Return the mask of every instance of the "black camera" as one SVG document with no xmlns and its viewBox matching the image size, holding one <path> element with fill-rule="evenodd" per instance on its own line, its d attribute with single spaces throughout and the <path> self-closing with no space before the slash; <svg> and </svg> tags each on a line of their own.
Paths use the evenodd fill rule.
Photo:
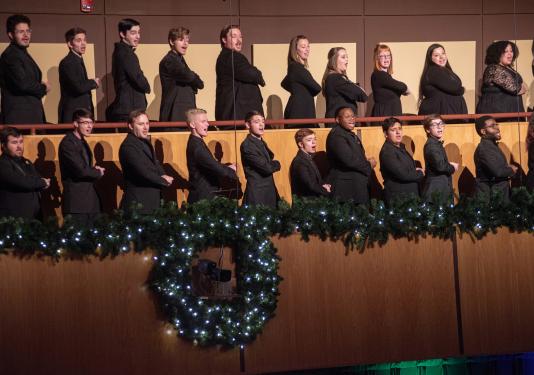
<svg viewBox="0 0 534 375">
<path fill-rule="evenodd" d="M 231 270 L 227 270 L 218 268 L 216 262 L 206 259 L 200 259 L 198 262 L 198 271 L 202 274 L 208 277 L 209 279 L 220 282 L 226 282 L 230 281 L 231 277 Z"/>
</svg>

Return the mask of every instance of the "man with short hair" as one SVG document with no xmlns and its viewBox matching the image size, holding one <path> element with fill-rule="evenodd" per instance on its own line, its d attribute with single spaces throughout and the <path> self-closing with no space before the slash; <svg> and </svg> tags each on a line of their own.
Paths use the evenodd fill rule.
<svg viewBox="0 0 534 375">
<path fill-rule="evenodd" d="M 173 177 L 166 175 L 160 163 L 157 159 L 155 153 L 154 148 L 150 142 L 150 137 L 149 133 L 150 125 L 148 117 L 144 110 L 135 110 L 130 113 L 128 120 L 128 127 L 130 131 L 122 143 L 119 150 L 119 158 L 125 182 L 125 191 L 120 206 L 123 210 L 129 210 L 134 202 L 142 204 L 142 208 L 138 211 L 143 214 L 149 214 L 160 207 L 161 193 L 162 188 L 172 185 Z"/>
<path fill-rule="evenodd" d="M 353 132 L 355 125 L 355 115 L 353 109 L 349 107 L 341 107 L 335 112 L 336 123 L 327 136 L 326 147 L 327 154 L 331 167 L 328 180 L 332 183 L 332 195 L 340 201 L 351 201 L 358 204 L 369 204 L 369 180 L 372 170 L 377 165 L 376 161 L 373 157 L 367 158 L 361 141 L 358 135 Z"/>
<path fill-rule="evenodd" d="M 313 160 L 313 156 L 316 151 L 317 140 L 315 133 L 310 129 L 305 128 L 298 130 L 295 134 L 295 141 L 298 147 L 298 151 L 290 166 L 290 178 L 292 194 L 301 197 L 317 197 L 330 195 L 331 186 L 323 182 L 320 172 Z"/>
<path fill-rule="evenodd" d="M 40 217 L 40 191 L 50 187 L 50 179 L 42 178 L 38 173 L 32 163 L 27 159 L 23 157 L 24 149 L 23 136 L 18 130 L 12 127 L 5 127 L 0 133 L 0 143 L 2 151 L 0 158 L 0 217 L 20 217 L 28 219 L 36 219 Z"/>
<path fill-rule="evenodd" d="M 100 86 L 100 78 L 88 79 L 87 72 L 82 55 L 85 54 L 87 42 L 86 39 L 86 31 L 80 27 L 75 27 L 68 30 L 65 35 L 65 40 L 70 51 L 66 57 L 62 59 L 59 65 L 59 76 L 61 96 L 58 108 L 58 123 L 68 123 L 72 121 L 75 110 L 83 108 L 94 114 L 94 107 L 91 94 L 91 91 Z"/>
<path fill-rule="evenodd" d="M 190 69 L 186 62 L 184 57 L 187 51 L 189 44 L 189 38 L 190 30 L 184 27 L 170 29 L 168 35 L 168 42 L 171 49 L 160 62 L 159 67 L 159 71 L 162 88 L 162 96 L 160 110 L 160 121 L 182 121 L 186 120 L 186 110 L 196 107 L 196 94 L 199 90 L 204 88 L 204 83 L 196 73 Z"/>
<path fill-rule="evenodd" d="M 186 112 L 187 122 L 191 132 L 187 145 L 186 154 L 190 185 L 188 198 L 187 200 L 190 204 L 203 199 L 213 199 L 217 194 L 220 189 L 219 178 L 228 178 L 233 180 L 237 180 L 236 169 L 236 165 L 232 164 L 228 166 L 222 164 L 215 159 L 202 138 L 207 137 L 209 125 L 206 110 L 194 108 L 190 109 Z"/>
<path fill-rule="evenodd" d="M 504 201 L 509 202 L 510 184 L 510 180 L 516 173 L 518 168 L 515 165 L 509 164 L 504 154 L 497 144 L 501 137 L 499 125 L 492 116 L 483 116 L 475 120 L 475 128 L 481 140 L 474 153 L 474 159 L 476 170 L 476 181 L 475 194 L 478 196 L 485 196 L 488 198 L 495 194 L 501 194 Z"/>
<path fill-rule="evenodd" d="M 89 227 L 93 224 L 96 217 L 101 211 L 100 201 L 95 188 L 94 183 L 103 176 L 105 169 L 99 166 L 93 166 L 93 154 L 85 138 L 91 135 L 94 124 L 94 118 L 92 112 L 84 108 L 74 110 L 73 117 L 73 122 L 74 130 L 66 134 L 60 143 L 58 153 L 63 189 L 62 209 L 63 215 L 70 215 L 77 224 Z"/>
<path fill-rule="evenodd" d="M 24 15 L 17 14 L 8 17 L 6 24 L 7 34 L 10 40 L 10 44 L 4 51 L 0 59 L 1 110 L 4 124 L 37 124 L 46 122 L 43 105 L 41 99 L 50 91 L 50 83 L 42 81 L 42 72 L 27 50 L 30 44 L 32 31 L 30 19 Z"/>
<path fill-rule="evenodd" d="M 263 99 L 258 85 L 266 86 L 261 71 L 249 63 L 246 57 L 241 53 L 242 49 L 242 35 L 239 26 L 235 25 L 227 25 L 221 30 L 220 37 L 220 42 L 222 49 L 216 63 L 216 71 L 217 79 L 215 113 L 216 121 L 225 120 L 244 119 L 246 113 L 253 110 L 258 111 L 263 115 L 263 110 L 262 103 Z"/>
<path fill-rule="evenodd" d="M 115 44 L 115 46 L 112 57 L 112 73 L 114 82 L 115 94 L 115 98 L 112 104 L 107 108 L 107 120 L 114 122 L 126 122 L 131 112 L 135 110 L 146 110 L 147 105 L 146 94 L 150 94 L 150 86 L 140 67 L 139 60 L 135 52 L 135 50 L 139 44 L 141 34 L 140 23 L 136 20 L 127 18 L 120 21 L 118 25 L 118 29 L 121 40 Z"/>
</svg>

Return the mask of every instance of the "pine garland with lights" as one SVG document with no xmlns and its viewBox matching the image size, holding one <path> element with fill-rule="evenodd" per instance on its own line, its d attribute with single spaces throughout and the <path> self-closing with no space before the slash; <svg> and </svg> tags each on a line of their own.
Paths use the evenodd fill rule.
<svg viewBox="0 0 534 375">
<path fill-rule="evenodd" d="M 262 207 L 236 206 L 236 202 L 222 198 L 179 207 L 171 202 L 149 216 L 138 214 L 135 209 L 128 213 L 117 211 L 113 215 L 100 217 L 92 228 L 80 228 L 67 218 L 62 227 L 53 219 L 43 222 L 0 217 L 0 253 L 13 253 L 23 256 L 49 256 L 60 262 L 62 257 L 113 256 L 131 251 L 141 252 L 148 248 L 154 252 L 150 284 L 159 301 L 168 321 L 179 335 L 201 346 L 216 345 L 232 346 L 243 345 L 253 340 L 262 330 L 266 322 L 275 315 L 280 277 L 278 273 L 279 258 L 269 237 L 299 234 L 305 242 L 311 236 L 342 241 L 348 250 L 355 249 L 361 251 L 374 244 L 383 244 L 390 238 L 429 236 L 450 239 L 456 232 L 467 233 L 479 239 L 503 226 L 515 232 L 534 232 L 534 194 L 522 188 L 513 190 L 509 203 L 499 198 L 464 198 L 456 205 L 438 198 L 426 203 L 414 198 L 395 202 L 389 206 L 380 201 L 372 201 L 369 207 L 325 199 L 295 199 L 291 207 L 283 201 L 277 210 Z M 204 299 L 193 294 L 191 268 L 194 260 L 205 248 L 225 245 L 235 250 L 237 284 L 239 295 L 229 300 Z"/>
</svg>

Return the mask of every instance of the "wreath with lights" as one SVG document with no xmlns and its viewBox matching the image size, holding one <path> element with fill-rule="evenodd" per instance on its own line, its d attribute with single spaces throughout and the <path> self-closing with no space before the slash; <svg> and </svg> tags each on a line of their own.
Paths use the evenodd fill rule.
<svg viewBox="0 0 534 375">
<path fill-rule="evenodd" d="M 201 346 L 222 345 L 231 347 L 248 343 L 260 333 L 268 320 L 273 317 L 277 306 L 278 288 L 281 279 L 278 273 L 279 258 L 270 239 L 272 235 L 287 236 L 298 233 L 305 242 L 312 235 L 327 239 L 343 241 L 347 250 L 354 249 L 361 251 L 376 243 L 383 244 L 391 238 L 429 236 L 450 239 L 457 233 L 464 233 L 478 239 L 502 226 L 516 232 L 534 232 L 534 195 L 522 187 L 513 191 L 509 202 L 498 198 L 463 198 L 456 206 L 436 196 L 430 203 L 413 198 L 395 202 L 388 206 L 379 201 L 372 201 L 369 207 L 325 199 L 294 199 L 292 207 L 283 202 L 277 210 L 264 207 L 237 207 L 236 202 L 222 198 L 200 202 L 180 208 L 171 202 L 149 216 L 138 214 L 135 208 L 128 213 L 118 211 L 110 216 L 103 215 L 91 228 L 81 228 L 67 217 L 61 227 L 54 218 L 43 222 L 0 217 L 0 253 L 12 253 L 22 256 L 49 256 L 58 261 L 64 257 L 113 256 L 131 251 L 142 252 L 151 248 L 154 262 L 149 283 L 156 295 L 168 322 L 179 335 Z M 205 248 L 227 246 L 233 248 L 236 267 L 237 295 L 230 299 L 206 299 L 193 292 L 191 266 Z"/>
</svg>

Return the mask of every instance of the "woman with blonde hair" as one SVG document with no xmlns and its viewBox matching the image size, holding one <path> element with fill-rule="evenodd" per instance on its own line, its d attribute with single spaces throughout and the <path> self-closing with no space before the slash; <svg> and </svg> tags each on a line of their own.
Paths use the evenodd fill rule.
<svg viewBox="0 0 534 375">
<path fill-rule="evenodd" d="M 392 76 L 393 72 L 393 59 L 391 50 L 388 45 L 381 44 L 377 44 L 374 50 L 374 70 L 371 76 L 371 85 L 373 94 L 374 104 L 372 111 L 372 116 L 398 116 L 402 114 L 402 108 L 400 95 L 408 95 L 409 93 L 407 85 L 400 81 L 395 80 Z"/>
<path fill-rule="evenodd" d="M 326 100 L 326 110 L 325 117 L 330 118 L 334 117 L 336 110 L 342 107 L 346 107 L 351 108 L 357 114 L 356 102 L 366 102 L 368 98 L 364 90 L 360 87 L 358 83 L 354 83 L 347 78 L 348 55 L 344 47 L 335 47 L 330 49 L 328 56 L 328 61 L 322 81 L 322 90 Z"/>
<path fill-rule="evenodd" d="M 306 36 L 299 35 L 292 38 L 289 45 L 287 75 L 281 83 L 282 87 L 291 94 L 285 109 L 284 114 L 284 119 L 295 119 L 316 118 L 314 97 L 321 92 L 321 87 L 314 79 L 308 69 L 308 59 L 310 51 L 310 44 Z M 300 124 L 296 125 L 289 125 L 288 128 L 311 127 L 317 127 L 317 124 Z"/>
</svg>

